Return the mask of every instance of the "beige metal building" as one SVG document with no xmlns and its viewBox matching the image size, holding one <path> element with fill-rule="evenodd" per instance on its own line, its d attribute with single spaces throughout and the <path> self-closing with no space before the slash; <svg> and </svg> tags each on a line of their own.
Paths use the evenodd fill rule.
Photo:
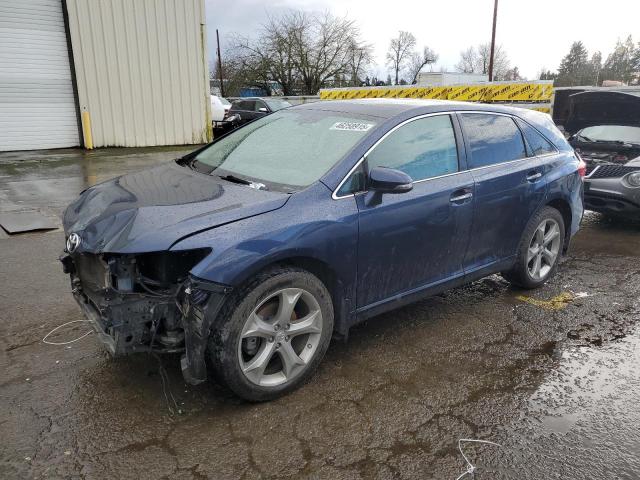
<svg viewBox="0 0 640 480">
<path fill-rule="evenodd" d="M 211 130 L 204 0 L 0 0 L 0 151 L 71 147 L 83 145 L 87 147 L 175 145 L 204 143 L 211 138 Z"/>
</svg>

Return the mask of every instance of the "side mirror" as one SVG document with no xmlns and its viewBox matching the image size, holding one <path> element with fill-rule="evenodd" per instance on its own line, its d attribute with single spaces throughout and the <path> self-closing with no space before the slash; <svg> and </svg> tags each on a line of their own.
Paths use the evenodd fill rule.
<svg viewBox="0 0 640 480">
<path fill-rule="evenodd" d="M 265 107 L 261 107 L 257 110 L 260 112 L 264 113 L 268 113 L 268 109 Z"/>
<path fill-rule="evenodd" d="M 376 192 L 385 193 L 403 193 L 411 191 L 413 187 L 413 181 L 411 177 L 402 171 L 390 168 L 382 167 L 374 167 L 369 174 L 369 189 Z"/>
</svg>

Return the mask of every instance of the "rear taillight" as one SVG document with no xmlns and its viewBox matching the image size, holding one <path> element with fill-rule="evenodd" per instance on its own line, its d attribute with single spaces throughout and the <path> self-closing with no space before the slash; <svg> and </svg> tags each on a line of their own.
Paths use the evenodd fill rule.
<svg viewBox="0 0 640 480">
<path fill-rule="evenodd" d="M 586 163 L 578 153 L 576 153 L 576 156 L 579 161 L 578 168 L 578 172 L 580 177 L 583 178 L 586 176 L 587 167 Z"/>
</svg>

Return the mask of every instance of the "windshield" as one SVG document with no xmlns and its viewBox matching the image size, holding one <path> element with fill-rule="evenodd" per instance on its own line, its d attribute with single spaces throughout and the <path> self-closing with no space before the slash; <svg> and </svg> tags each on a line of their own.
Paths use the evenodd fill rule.
<svg viewBox="0 0 640 480">
<path fill-rule="evenodd" d="M 613 125 L 600 125 L 598 126 L 590 126 L 579 131 L 576 135 L 580 140 L 587 141 L 592 141 L 596 142 L 600 141 L 619 142 L 640 144 L 640 127 Z"/>
<path fill-rule="evenodd" d="M 318 180 L 368 134 L 375 124 L 370 117 L 316 110 L 294 109 L 280 111 L 252 122 L 213 143 L 194 158 L 193 167 L 200 171 L 223 177 L 231 176 L 257 183 L 264 183 L 270 190 L 295 191 L 307 186 Z"/>
<path fill-rule="evenodd" d="M 230 106 L 231 104 L 227 99 L 220 97 L 219 96 L 221 103 L 225 106 Z"/>
<path fill-rule="evenodd" d="M 269 98 L 271 99 L 264 99 L 264 100 L 272 111 L 276 111 L 292 106 L 292 104 L 284 100 L 279 99 L 275 99 Z"/>
</svg>

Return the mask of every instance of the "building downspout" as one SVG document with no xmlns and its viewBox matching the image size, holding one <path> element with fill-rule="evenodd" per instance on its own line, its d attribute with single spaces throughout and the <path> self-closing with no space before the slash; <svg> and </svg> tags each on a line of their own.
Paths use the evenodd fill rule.
<svg viewBox="0 0 640 480">
<path fill-rule="evenodd" d="M 86 138 L 83 129 L 82 112 L 81 114 L 77 84 L 76 71 L 69 24 L 69 18 L 67 4 L 67 0 L 61 0 L 65 34 L 67 45 L 67 49 L 71 73 L 72 87 L 76 112 L 77 125 L 79 138 L 81 147 L 83 145 L 87 148 L 91 148 L 94 146 L 87 147 Z"/>
</svg>

